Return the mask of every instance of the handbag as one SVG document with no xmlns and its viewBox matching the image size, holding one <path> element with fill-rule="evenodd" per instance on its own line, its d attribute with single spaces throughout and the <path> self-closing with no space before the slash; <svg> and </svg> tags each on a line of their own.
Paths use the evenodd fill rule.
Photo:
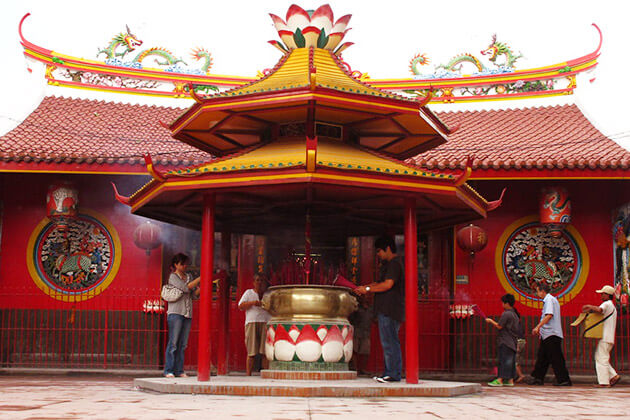
<svg viewBox="0 0 630 420">
<path fill-rule="evenodd" d="M 161 293 L 161 297 L 164 301 L 169 302 L 174 302 L 178 300 L 182 297 L 183 293 L 181 290 L 169 284 L 165 284 L 162 288 Z"/>
</svg>

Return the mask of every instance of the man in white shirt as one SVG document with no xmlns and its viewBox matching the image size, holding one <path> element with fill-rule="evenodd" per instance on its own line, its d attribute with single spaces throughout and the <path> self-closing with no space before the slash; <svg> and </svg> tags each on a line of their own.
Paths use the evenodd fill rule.
<svg viewBox="0 0 630 420">
<path fill-rule="evenodd" d="M 251 376 L 255 358 L 258 354 L 262 354 L 262 368 L 267 369 L 268 365 L 268 361 L 264 355 L 266 334 L 266 325 L 271 316 L 266 310 L 262 308 L 262 297 L 266 289 L 266 280 L 257 274 L 254 277 L 254 288 L 245 290 L 239 302 L 238 309 L 246 311 L 245 326 L 245 341 L 247 352 L 246 372 L 248 376 Z"/>
<path fill-rule="evenodd" d="M 595 359 L 596 369 L 599 387 L 609 387 L 615 385 L 620 379 L 620 377 L 610 364 L 610 353 L 614 344 L 617 316 L 617 312 L 613 302 L 614 290 L 612 286 L 607 285 L 595 292 L 600 293 L 603 302 L 600 306 L 588 305 L 583 305 L 582 312 L 597 313 L 602 314 L 604 318 L 603 327 L 603 334 L 598 343 L 595 354 Z"/>
</svg>

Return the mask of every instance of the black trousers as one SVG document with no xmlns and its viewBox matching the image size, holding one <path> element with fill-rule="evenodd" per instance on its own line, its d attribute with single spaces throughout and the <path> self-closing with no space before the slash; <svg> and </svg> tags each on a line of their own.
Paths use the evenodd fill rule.
<svg viewBox="0 0 630 420">
<path fill-rule="evenodd" d="M 540 342 L 537 358 L 532 377 L 544 381 L 544 379 L 550 364 L 552 365 L 557 383 L 570 382 L 570 379 L 568 371 L 566 367 L 565 360 L 562 349 L 562 338 L 555 336 L 550 336 Z"/>
</svg>

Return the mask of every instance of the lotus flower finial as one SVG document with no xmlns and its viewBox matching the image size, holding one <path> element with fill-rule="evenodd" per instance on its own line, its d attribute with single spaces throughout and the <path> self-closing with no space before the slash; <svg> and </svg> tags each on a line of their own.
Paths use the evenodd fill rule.
<svg viewBox="0 0 630 420">
<path fill-rule="evenodd" d="M 282 41 L 268 41 L 274 46 L 286 52 L 298 48 L 321 48 L 333 51 L 338 54 L 352 44 L 346 43 L 339 46 L 341 41 L 350 29 L 346 29 L 352 15 L 346 15 L 340 18 L 335 22 L 331 7 L 327 4 L 321 6 L 314 11 L 307 11 L 294 4 L 289 7 L 286 16 L 286 22 L 277 15 L 270 14 L 276 29 Z"/>
</svg>

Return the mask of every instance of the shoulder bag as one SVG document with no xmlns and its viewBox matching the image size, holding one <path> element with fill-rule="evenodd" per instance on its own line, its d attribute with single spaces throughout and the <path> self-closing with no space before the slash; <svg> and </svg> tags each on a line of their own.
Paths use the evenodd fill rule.
<svg viewBox="0 0 630 420">
<path fill-rule="evenodd" d="M 182 297 L 183 293 L 181 290 L 169 284 L 165 284 L 162 288 L 161 293 L 161 297 L 164 301 L 169 302 L 174 302 L 178 300 Z"/>
</svg>

